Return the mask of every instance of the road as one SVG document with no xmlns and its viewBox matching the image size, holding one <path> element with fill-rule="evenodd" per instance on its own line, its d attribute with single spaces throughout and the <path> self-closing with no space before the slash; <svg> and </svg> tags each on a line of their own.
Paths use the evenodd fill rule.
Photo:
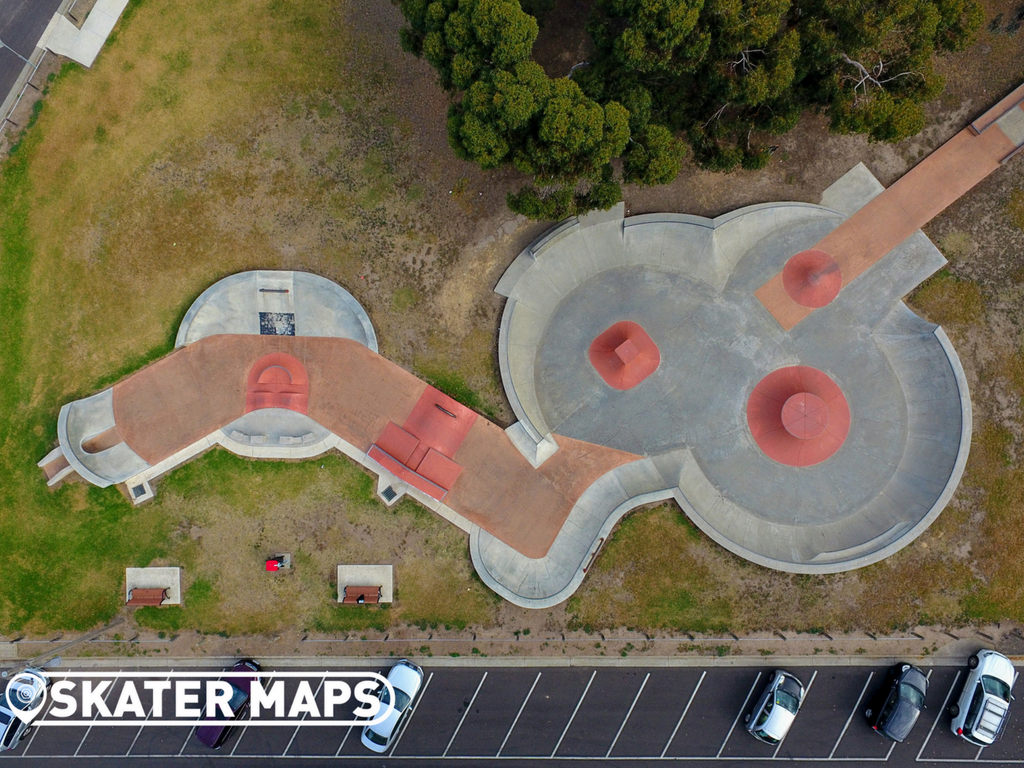
<svg viewBox="0 0 1024 768">
<path fill-rule="evenodd" d="M 999 766 L 1024 765 L 1024 720 L 1019 702 L 999 743 L 982 751 L 951 734 L 944 704 L 959 694 L 964 668 L 931 666 L 926 708 L 909 740 L 901 745 L 887 741 L 868 727 L 861 713 L 885 670 L 880 667 L 791 667 L 809 688 L 805 704 L 788 737 L 777 748 L 758 743 L 743 729 L 743 717 L 769 673 L 763 668 L 586 668 L 426 667 L 426 685 L 389 756 L 373 758 L 360 743 L 358 731 L 347 727 L 271 727 L 240 724 L 219 752 L 209 753 L 183 726 L 110 727 L 46 727 L 46 715 L 16 751 L 0 758 L 22 766 L 145 766 L 290 765 L 299 767 L 328 765 L 377 766 L 392 764 L 489 766 L 504 762 L 521 766 L 594 765 L 656 765 L 671 761 L 710 766 L 719 762 L 752 766 L 774 761 L 798 761 L 810 767 L 840 762 L 849 765 L 936 766 L 974 763 Z M 291 691 L 299 682 L 293 677 L 285 682 Z M 320 679 L 309 675 L 315 689 Z"/>
<path fill-rule="evenodd" d="M 3 43 L 0 53 L 0 104 L 4 100 L 15 83 L 25 64 L 24 60 L 29 58 L 47 25 L 60 4 L 61 0 L 0 0 L 0 39 Z"/>
</svg>

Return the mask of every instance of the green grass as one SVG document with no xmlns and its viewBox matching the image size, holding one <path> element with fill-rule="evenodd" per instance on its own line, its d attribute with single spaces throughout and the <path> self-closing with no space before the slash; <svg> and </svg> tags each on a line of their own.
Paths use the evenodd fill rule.
<svg viewBox="0 0 1024 768">
<path fill-rule="evenodd" d="M 419 373 L 428 383 L 455 400 L 472 409 L 476 410 L 493 419 L 495 415 L 495 408 L 483 399 L 477 392 L 470 387 L 462 376 L 456 372 L 437 369 L 419 367 Z"/>
</svg>

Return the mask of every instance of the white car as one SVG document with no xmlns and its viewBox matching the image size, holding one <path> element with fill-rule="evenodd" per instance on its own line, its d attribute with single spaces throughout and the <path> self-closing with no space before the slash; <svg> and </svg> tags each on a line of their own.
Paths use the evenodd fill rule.
<svg viewBox="0 0 1024 768">
<path fill-rule="evenodd" d="M 968 659 L 969 672 L 959 699 L 948 708 L 952 719 L 951 726 L 953 733 L 976 745 L 984 747 L 993 744 L 1001 735 L 1007 721 L 1012 689 L 1018 675 L 1009 659 L 994 650 L 982 650 Z"/>
<path fill-rule="evenodd" d="M 387 678 L 393 687 L 396 701 L 391 703 L 387 686 L 382 685 L 378 693 L 383 706 L 389 709 L 386 718 L 378 724 L 365 726 L 362 731 L 361 740 L 364 746 L 377 753 L 383 753 L 388 749 L 399 730 L 399 726 L 420 689 L 423 681 L 423 672 L 420 667 L 402 658 L 390 671 Z"/>
<path fill-rule="evenodd" d="M 41 670 L 34 668 L 27 668 L 8 680 L 3 692 L 0 692 L 0 752 L 8 751 L 16 747 L 30 726 L 15 715 L 15 711 L 31 710 L 40 704 L 50 683 L 48 676 Z"/>
<path fill-rule="evenodd" d="M 768 684 L 757 701 L 751 713 L 745 717 L 746 728 L 754 737 L 763 742 L 774 745 L 780 743 L 785 737 L 797 714 L 804 699 L 805 689 L 800 680 L 790 673 L 782 670 L 775 670 Z"/>
</svg>

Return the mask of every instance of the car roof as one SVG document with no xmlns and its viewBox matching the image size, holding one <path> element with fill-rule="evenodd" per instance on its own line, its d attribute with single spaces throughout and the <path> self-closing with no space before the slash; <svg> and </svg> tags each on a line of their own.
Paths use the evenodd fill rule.
<svg viewBox="0 0 1024 768">
<path fill-rule="evenodd" d="M 400 689 L 411 697 L 415 696 L 422 682 L 422 673 L 407 665 L 399 663 L 392 667 L 388 674 L 387 678 L 395 687 Z"/>
<path fill-rule="evenodd" d="M 785 737 L 791 725 L 795 719 L 795 715 L 784 708 L 780 706 L 774 706 L 768 718 L 768 719 L 761 728 L 773 738 L 780 740 Z"/>
<path fill-rule="evenodd" d="M 920 710 L 915 707 L 906 698 L 900 698 L 896 707 L 891 713 L 887 722 L 883 724 L 884 731 L 902 740 L 910 733 L 920 714 Z"/>
</svg>

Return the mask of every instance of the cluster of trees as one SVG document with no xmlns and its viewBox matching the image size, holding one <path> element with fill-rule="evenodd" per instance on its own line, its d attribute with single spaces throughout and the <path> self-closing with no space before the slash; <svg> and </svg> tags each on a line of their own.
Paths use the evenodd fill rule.
<svg viewBox="0 0 1024 768">
<path fill-rule="evenodd" d="M 448 118 L 449 141 L 457 155 L 488 169 L 509 163 L 535 180 L 508 199 L 511 209 L 531 217 L 551 219 L 613 205 L 622 195 L 610 161 L 620 157 L 624 182 L 653 185 L 670 182 L 678 174 L 687 142 L 697 163 L 710 169 L 760 168 L 768 161 L 770 136 L 789 131 L 806 109 L 828 114 L 833 131 L 865 133 L 873 140 L 896 141 L 919 132 L 924 124 L 922 105 L 943 88 L 933 66 L 935 54 L 965 48 L 983 19 L 976 0 L 596 0 L 588 28 L 596 47 L 592 60 L 567 77 L 551 78 L 530 57 L 539 30 L 536 16 L 551 7 L 551 0 L 402 0 L 401 9 L 409 25 L 402 30 L 402 48 L 426 59 L 437 70 L 442 86 L 455 96 Z"/>
</svg>

